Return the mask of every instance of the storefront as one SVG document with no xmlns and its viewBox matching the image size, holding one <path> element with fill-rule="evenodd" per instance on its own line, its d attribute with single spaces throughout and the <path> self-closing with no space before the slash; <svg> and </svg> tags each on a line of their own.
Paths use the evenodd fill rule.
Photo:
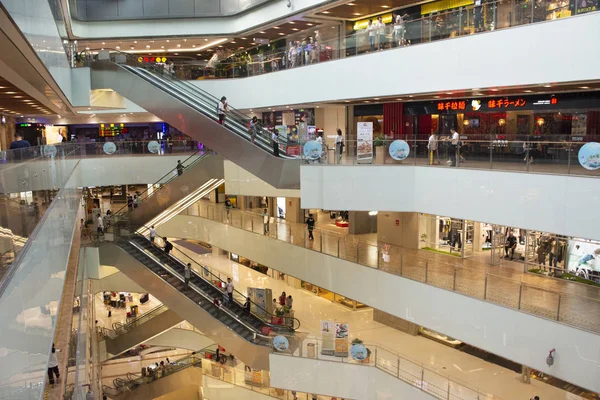
<svg viewBox="0 0 600 400">
<path fill-rule="evenodd" d="M 463 258 L 467 258 L 473 256 L 475 232 L 473 221 L 466 220 L 428 214 L 419 214 L 419 234 L 420 238 L 419 245 L 419 249 L 451 254 Z"/>
<path fill-rule="evenodd" d="M 315 108 L 307 108 L 305 109 L 297 109 L 286 111 L 278 111 L 266 112 L 262 114 L 262 124 L 264 129 L 275 130 L 278 132 L 280 147 L 285 150 L 287 155 L 300 155 L 300 144 L 315 137 L 309 137 L 309 131 L 313 136 L 316 131 L 315 122 Z"/>
</svg>

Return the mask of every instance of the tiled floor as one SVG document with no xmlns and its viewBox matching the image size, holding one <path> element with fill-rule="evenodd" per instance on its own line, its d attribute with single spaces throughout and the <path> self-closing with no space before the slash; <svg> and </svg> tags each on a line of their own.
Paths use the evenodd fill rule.
<svg viewBox="0 0 600 400">
<path fill-rule="evenodd" d="M 283 281 L 272 278 L 229 260 L 225 257 L 210 254 L 198 255 L 185 248 L 179 249 L 200 262 L 233 277 L 236 289 L 244 293 L 248 287 L 270 288 L 276 296 L 283 291 L 293 295 L 295 315 L 301 322 L 301 330 L 317 337 L 321 320 L 334 320 L 348 322 L 350 329 L 350 339 L 357 337 L 369 344 L 379 344 L 398 353 L 407 359 L 416 360 L 432 369 L 438 370 L 442 374 L 507 400 L 514 399 L 526 399 L 538 395 L 543 399 L 575 399 L 579 397 L 535 380 L 529 385 L 520 382 L 520 374 L 453 349 L 420 336 L 412 336 L 373 321 L 372 309 L 354 311 L 319 297 L 307 291 L 290 287 Z"/>
<path fill-rule="evenodd" d="M 314 233 L 314 240 L 308 239 L 305 225 L 278 219 L 269 228 L 269 237 L 371 267 L 443 288 L 451 290 L 551 319 L 556 319 L 567 324 L 595 331 L 600 330 L 600 288 L 523 272 L 523 264 L 504 260 L 500 266 L 492 266 L 482 260 L 481 256 L 464 259 L 423 250 L 409 249 L 391 246 L 386 251 L 383 244 L 377 244 L 376 235 L 349 235 L 339 228 L 327 223 L 318 223 Z M 188 208 L 187 213 L 227 223 L 260 234 L 264 233 L 262 217 L 255 213 L 232 209 L 228 218 L 222 205 L 202 200 Z M 388 252 L 389 258 L 382 253 Z"/>
</svg>

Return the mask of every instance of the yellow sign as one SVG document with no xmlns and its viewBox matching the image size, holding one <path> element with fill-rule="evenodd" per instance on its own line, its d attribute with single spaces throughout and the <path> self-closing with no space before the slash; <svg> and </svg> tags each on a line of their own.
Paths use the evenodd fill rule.
<svg viewBox="0 0 600 400">
<path fill-rule="evenodd" d="M 144 61 L 142 57 L 138 57 L 138 62 L 141 63 Z"/>
<path fill-rule="evenodd" d="M 374 18 L 356 21 L 353 27 L 354 31 L 362 30 L 366 29 L 368 25 L 369 20 L 373 19 L 373 23 L 375 23 L 376 22 L 378 17 L 372 17 Z M 393 15 L 394 14 L 391 13 L 387 14 L 381 15 L 383 23 L 388 24 L 392 22 L 393 20 Z M 473 0 L 471 0 L 472 3 Z"/>
<path fill-rule="evenodd" d="M 474 0 L 439 0 L 434 2 L 421 5 L 421 15 L 425 15 L 446 10 L 452 9 L 465 6 L 474 4 Z"/>
</svg>

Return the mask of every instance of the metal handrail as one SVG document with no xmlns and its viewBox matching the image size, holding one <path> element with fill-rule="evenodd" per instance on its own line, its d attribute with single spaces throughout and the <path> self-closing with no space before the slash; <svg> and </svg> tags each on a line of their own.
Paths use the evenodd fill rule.
<svg viewBox="0 0 600 400">
<path fill-rule="evenodd" d="M 142 252 L 152 259 L 155 262 L 170 273 L 179 280 L 183 281 L 183 280 L 176 271 L 172 270 L 169 266 L 164 264 L 153 254 L 148 252 L 144 249 L 138 246 L 135 242 L 127 240 L 128 243 Z M 249 325 L 244 321 L 238 318 L 239 317 L 231 312 L 231 311 L 224 307 L 219 307 L 220 310 L 224 312 L 241 325 L 247 329 L 252 332 L 258 337 L 266 341 L 269 337 L 268 335 L 264 335 L 256 330 L 255 328 Z M 213 299 L 204 292 L 194 285 L 190 285 L 190 287 L 204 298 L 208 303 L 211 307 L 216 307 L 213 303 Z M 181 262 L 174 257 L 171 257 L 174 261 L 179 263 L 185 267 Z"/>
<path fill-rule="evenodd" d="M 112 325 L 114 331 L 117 332 L 122 330 L 125 332 L 140 325 L 140 321 L 146 320 L 147 319 L 152 318 L 156 315 L 162 313 L 168 309 L 163 303 L 146 312 L 134 318 L 129 319 L 126 323 L 116 322 Z"/>
</svg>

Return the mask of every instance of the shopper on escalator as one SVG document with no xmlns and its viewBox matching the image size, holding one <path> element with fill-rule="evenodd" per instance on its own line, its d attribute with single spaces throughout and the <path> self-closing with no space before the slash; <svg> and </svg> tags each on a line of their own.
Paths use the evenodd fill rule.
<svg viewBox="0 0 600 400">
<path fill-rule="evenodd" d="M 223 96 L 218 104 L 218 112 L 219 124 L 224 125 L 225 121 L 226 114 L 228 110 L 227 100 L 225 96 Z"/>
<path fill-rule="evenodd" d="M 168 254 L 172 251 L 173 247 L 173 246 L 168 240 L 165 236 L 163 239 L 165 244 L 164 245 L 163 249 L 166 254 Z"/>
<path fill-rule="evenodd" d="M 271 136 L 273 149 L 273 155 L 277 157 L 279 157 L 279 142 L 278 133 L 277 129 L 274 129 Z"/>
<path fill-rule="evenodd" d="M 188 285 L 191 277 L 191 263 L 188 263 L 186 266 L 184 273 L 185 280 L 185 284 Z"/>
<path fill-rule="evenodd" d="M 180 160 L 179 161 L 178 159 L 176 168 L 178 176 L 181 176 L 183 174 L 184 170 L 184 168 Z"/>
</svg>

